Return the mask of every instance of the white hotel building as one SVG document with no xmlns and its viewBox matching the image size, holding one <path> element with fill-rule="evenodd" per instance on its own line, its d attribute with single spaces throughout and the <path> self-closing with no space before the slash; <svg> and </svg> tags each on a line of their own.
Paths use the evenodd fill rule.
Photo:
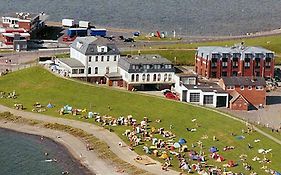
<svg viewBox="0 0 281 175">
<path fill-rule="evenodd" d="M 113 72 L 117 72 L 117 67 L 118 61 L 120 57 L 120 52 L 114 43 L 113 43 L 107 39 L 99 37 L 100 38 L 94 37 L 78 37 L 70 46 L 70 59 L 57 59 L 56 62 L 59 66 L 63 67 L 65 71 L 65 75 L 70 77 L 77 78 L 91 82 L 106 83 L 105 75 Z"/>
</svg>

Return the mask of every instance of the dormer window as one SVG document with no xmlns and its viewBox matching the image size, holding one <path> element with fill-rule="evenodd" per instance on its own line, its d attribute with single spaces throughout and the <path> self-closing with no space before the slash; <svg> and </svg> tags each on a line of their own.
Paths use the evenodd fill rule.
<svg viewBox="0 0 281 175">
<path fill-rule="evenodd" d="M 97 51 L 101 53 L 106 53 L 107 51 L 107 46 L 97 46 Z"/>
</svg>

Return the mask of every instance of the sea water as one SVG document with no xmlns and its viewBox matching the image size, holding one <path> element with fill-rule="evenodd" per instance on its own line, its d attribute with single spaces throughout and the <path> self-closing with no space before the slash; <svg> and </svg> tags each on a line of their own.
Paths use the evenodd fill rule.
<svg viewBox="0 0 281 175">
<path fill-rule="evenodd" d="M 50 139 L 45 138 L 42 140 L 40 136 L 25 134 L 5 129 L 0 129 L 0 174 L 3 175 L 60 175 L 63 171 L 67 171 L 73 175 L 87 175 L 92 174 L 70 155 L 66 148 Z M 56 159 L 58 162 L 49 162 L 45 160 Z M 49 153 L 46 157 L 45 153 Z"/>
<path fill-rule="evenodd" d="M 92 24 L 97 25 L 125 28 L 131 28 L 137 30 L 149 32 L 155 32 L 156 30 L 169 32 L 176 30 L 177 34 L 188 35 L 231 35 L 244 34 L 250 32 L 275 29 L 281 27 L 281 0 L 0 0 L 0 15 L 12 12 L 18 12 L 22 11 L 31 12 L 38 12 L 43 11 L 50 15 L 49 20 L 59 21 L 63 18 L 72 18 L 76 20 L 90 20 Z"/>
</svg>

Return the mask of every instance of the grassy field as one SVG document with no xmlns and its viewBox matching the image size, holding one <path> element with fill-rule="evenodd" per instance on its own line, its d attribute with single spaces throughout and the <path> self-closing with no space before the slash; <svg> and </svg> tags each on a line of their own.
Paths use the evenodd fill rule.
<svg viewBox="0 0 281 175">
<path fill-rule="evenodd" d="M 152 46 L 152 50 L 155 49 L 168 49 L 168 51 L 157 50 L 151 51 L 141 51 L 144 53 L 148 52 L 162 55 L 162 56 L 167 58 L 172 61 L 174 61 L 174 57 L 178 57 L 178 61 L 177 64 L 180 65 L 184 65 L 186 64 L 191 65 L 189 64 L 194 65 L 194 57 L 195 51 L 189 50 L 183 51 L 175 50 L 178 49 L 195 49 L 200 46 L 233 46 L 238 43 L 244 42 L 246 46 L 260 46 L 266 48 L 275 52 L 276 54 L 276 64 L 280 65 L 281 63 L 281 35 L 277 35 L 273 36 L 269 36 L 243 39 L 236 39 L 223 41 L 203 42 L 187 44 L 170 44 L 161 45 L 160 41 L 158 46 Z M 171 57 L 168 53 L 174 53 Z"/>
<path fill-rule="evenodd" d="M 142 49 L 141 54 L 157 54 L 161 55 L 161 56 L 166 58 L 173 62 L 176 65 L 186 65 L 190 66 L 194 65 L 194 60 L 195 52 L 197 51 L 181 50 L 143 50 Z M 130 54 L 134 54 L 132 55 L 138 54 L 138 51 L 129 51 L 127 52 L 126 52 L 121 53 L 125 55 Z M 175 58 L 176 56 L 176 60 Z"/>
<path fill-rule="evenodd" d="M 70 58 L 70 53 L 63 53 L 59 54 L 56 54 L 55 57 L 58 58 Z"/>
<path fill-rule="evenodd" d="M 253 162 L 251 159 L 256 156 L 263 158 L 263 155 L 258 154 L 257 150 L 261 148 L 267 149 L 272 148 L 272 153 L 266 156 L 273 162 L 270 164 L 265 164 L 269 167 L 281 171 L 280 166 L 280 153 L 281 155 L 280 145 L 255 132 L 249 134 L 241 133 L 242 130 L 247 131 L 247 127 L 239 122 L 216 113 L 199 108 L 190 105 L 162 99 L 155 97 L 144 96 L 134 92 L 127 92 L 104 87 L 83 85 L 80 83 L 58 78 L 47 71 L 39 67 L 35 67 L 12 73 L 0 78 L 0 90 L 7 92 L 16 91 L 19 95 L 17 99 L 7 99 L 1 98 L 0 103 L 11 107 L 16 103 L 22 103 L 26 108 L 26 110 L 31 111 L 35 102 L 39 102 L 46 105 L 50 102 L 55 104 L 55 108 L 47 110 L 43 113 L 56 117 L 65 117 L 80 120 L 87 122 L 93 122 L 93 119 L 82 119 L 77 116 L 66 115 L 60 116 L 58 110 L 65 105 L 68 104 L 76 108 L 86 108 L 91 111 L 98 112 L 102 115 L 110 115 L 115 117 L 131 115 L 139 121 L 146 116 L 151 120 L 150 127 L 154 127 L 158 128 L 163 127 L 168 130 L 171 124 L 173 125 L 172 132 L 176 134 L 176 141 L 180 138 L 186 138 L 188 147 L 199 152 L 200 147 L 191 148 L 191 144 L 201 140 L 204 146 L 202 151 L 209 155 L 209 149 L 212 145 L 218 147 L 220 154 L 227 160 L 221 163 L 215 161 L 207 157 L 207 163 L 222 167 L 229 160 L 233 160 L 240 165 L 229 170 L 239 172 L 250 173 L 245 171 L 239 158 L 240 154 L 247 154 L 248 158 L 247 162 L 254 168 L 254 171 L 264 175 L 264 171 L 259 168 L 263 165 L 257 162 Z M 127 127 L 112 127 L 114 132 L 127 142 L 127 140 L 122 134 Z M 223 152 L 223 146 L 235 146 L 234 150 Z M 244 140 L 237 140 L 231 133 L 245 136 Z M 144 154 L 142 147 L 140 146 L 135 149 L 137 153 Z M 178 166 L 178 161 L 173 158 L 172 163 L 176 170 Z M 186 127 L 191 128 L 196 128 L 197 132 L 187 132 Z M 190 120 L 197 118 L 198 127 Z M 254 139 L 261 139 L 260 143 L 254 143 Z M 212 141 L 213 136 L 217 137 L 219 141 Z M 248 142 L 255 148 L 248 149 Z M 208 139 L 202 139 L 202 135 L 207 135 Z M 156 119 L 162 119 L 160 123 L 155 122 Z M 143 144 L 151 144 L 146 142 Z M 110 106 L 111 110 L 107 107 Z"/>
</svg>

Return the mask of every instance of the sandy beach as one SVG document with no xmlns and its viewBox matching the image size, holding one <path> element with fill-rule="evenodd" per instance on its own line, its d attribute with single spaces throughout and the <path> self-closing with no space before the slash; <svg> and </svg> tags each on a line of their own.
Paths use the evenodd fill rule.
<svg viewBox="0 0 281 175">
<path fill-rule="evenodd" d="M 93 174 L 122 174 L 116 172 L 116 168 L 112 166 L 112 165 L 98 157 L 96 153 L 93 151 L 88 151 L 84 142 L 78 138 L 74 136 L 64 132 L 48 129 L 41 127 L 32 126 L 28 125 L 14 123 L 10 122 L 0 121 L 0 127 L 3 128 L 10 129 L 19 132 L 47 137 L 64 146 L 65 146 L 72 156 L 81 162 L 81 164 L 88 168 Z"/>
</svg>

